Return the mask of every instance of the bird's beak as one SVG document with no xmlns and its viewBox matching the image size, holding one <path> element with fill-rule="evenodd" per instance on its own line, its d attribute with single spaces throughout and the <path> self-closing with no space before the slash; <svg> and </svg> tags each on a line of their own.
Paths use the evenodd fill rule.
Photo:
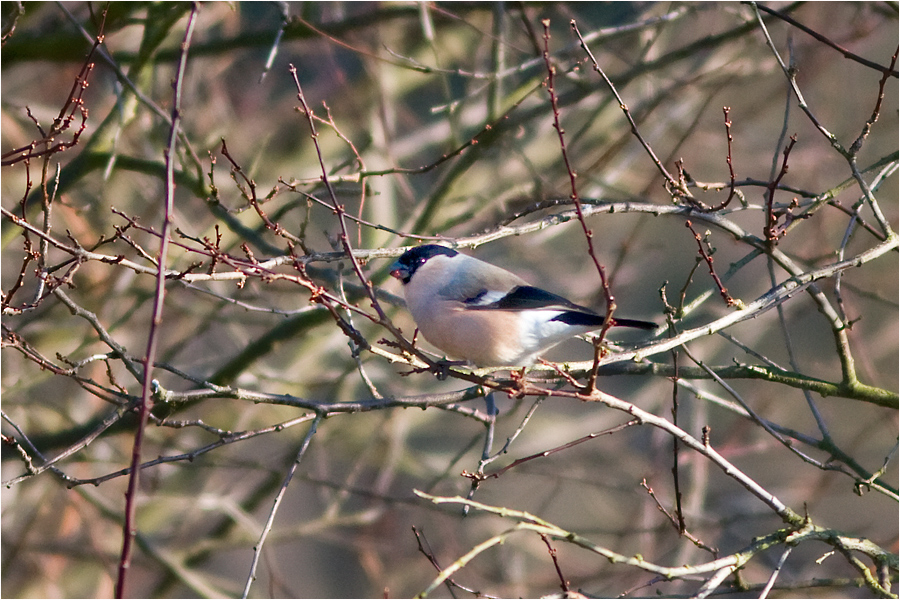
<svg viewBox="0 0 900 600">
<path fill-rule="evenodd" d="M 409 271 L 398 262 L 396 262 L 391 265 L 390 275 L 398 279 L 403 283 L 408 283 L 410 276 Z"/>
</svg>

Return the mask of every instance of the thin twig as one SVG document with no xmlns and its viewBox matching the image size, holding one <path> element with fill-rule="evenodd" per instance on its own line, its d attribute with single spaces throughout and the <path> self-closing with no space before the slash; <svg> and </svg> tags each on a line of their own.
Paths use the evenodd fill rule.
<svg viewBox="0 0 900 600">
<path fill-rule="evenodd" d="M 176 146 L 180 124 L 183 82 L 187 66 L 187 56 L 200 6 L 195 1 L 191 8 L 182 45 L 182 50 L 175 77 L 172 112 L 172 120 L 165 152 L 166 178 L 164 206 L 155 293 L 145 357 L 141 401 L 139 405 L 139 419 L 134 439 L 130 474 L 126 496 L 123 542 L 115 588 L 116 598 L 125 598 L 126 583 L 131 563 L 134 536 L 136 532 L 135 520 L 143 438 L 150 412 L 153 383 L 152 375 L 162 322 L 165 292 L 167 253 L 169 244 L 169 233 L 174 215 L 175 182 L 174 177 Z"/>
<path fill-rule="evenodd" d="M 843 54 L 844 57 L 875 70 L 883 72 L 886 77 L 888 76 L 898 78 L 898 71 L 894 68 L 895 64 L 891 63 L 889 67 L 885 67 L 855 54 L 847 50 L 823 35 L 800 23 L 791 17 L 776 10 L 770 8 L 760 3 L 755 3 L 756 7 L 760 10 L 776 17 L 788 23 L 810 35 L 816 39 Z"/>
<path fill-rule="evenodd" d="M 265 542 L 272 527 L 276 515 L 290 483 L 322 419 L 323 415 L 320 412 L 312 422 L 308 431 L 302 442 L 300 447 L 286 474 L 277 494 L 259 539 L 254 547 L 254 551 L 250 569 L 241 598 L 247 598 L 252 584 L 256 579 L 256 571 Z"/>
<path fill-rule="evenodd" d="M 774 199 L 775 191 L 783 178 L 788 173 L 788 160 L 791 152 L 797 141 L 796 134 L 790 137 L 790 141 L 785 147 L 783 151 L 783 157 L 781 167 L 778 173 L 773 180 L 769 183 L 766 202 L 766 210 L 764 228 L 764 238 L 772 245 L 776 244 L 779 237 L 786 233 L 786 227 L 778 227 L 778 217 L 775 212 L 774 207 Z"/>
<path fill-rule="evenodd" d="M 587 244 L 587 251 L 598 273 L 606 302 L 606 311 L 603 325 L 594 342 L 594 363 L 598 366 L 606 333 L 614 323 L 613 314 L 616 309 L 616 304 L 604 269 L 596 255 L 593 243 L 593 233 L 588 227 L 585 219 L 577 189 L 576 179 L 577 175 L 570 162 L 565 141 L 565 132 L 561 125 L 557 94 L 554 87 L 556 68 L 551 62 L 549 45 L 550 35 L 550 19 L 542 19 L 544 31 L 543 39 L 544 43 L 543 55 L 548 73 L 547 87 L 550 98 L 553 117 L 553 125 L 558 135 L 562 157 L 568 174 L 570 186 L 570 198 L 575 207 L 576 214 Z M 593 389 L 596 384 L 596 367 L 592 372 L 586 385 L 588 390 Z M 578 31 L 573 20 L 571 25 Z"/>
<path fill-rule="evenodd" d="M 774 585 L 776 580 L 793 548 L 792 546 L 786 546 L 783 551 L 776 565 L 759 596 L 760 600 L 767 598 L 769 593 Z"/>
<path fill-rule="evenodd" d="M 685 225 L 692 233 L 698 245 L 698 251 L 701 257 L 707 264 L 710 275 L 715 282 L 723 299 L 727 306 L 740 306 L 740 302 L 731 297 L 720 278 L 716 273 L 714 267 L 714 260 L 712 256 L 712 252 L 704 248 L 703 238 L 694 229 L 690 220 L 686 220 Z"/>
<path fill-rule="evenodd" d="M 668 187 L 682 196 L 690 197 L 691 193 L 669 174 L 649 144 L 640 133 L 627 105 L 619 94 L 615 86 L 603 70 L 590 50 L 575 21 L 571 20 L 570 24 L 580 42 L 583 49 L 591 60 L 594 69 L 602 78 L 616 98 L 620 108 L 624 113 L 631 127 L 631 131 L 644 148 L 657 168 L 664 178 Z"/>
<path fill-rule="evenodd" d="M 654 501 L 659 511 L 665 515 L 668 520 L 680 534 L 690 540 L 696 546 L 709 552 L 717 557 L 718 555 L 718 549 L 709 546 L 693 534 L 687 531 L 684 525 L 684 520 L 682 515 L 677 512 L 682 510 L 678 505 L 674 516 L 669 510 L 667 510 L 657 496 L 655 492 L 644 478 L 640 484 Z"/>
<path fill-rule="evenodd" d="M 550 556 L 554 565 L 558 577 L 560 581 L 560 587 L 563 593 L 563 597 L 569 597 L 569 585 L 562 572 L 558 559 L 558 553 L 551 543 L 549 536 L 541 532 L 540 537 L 547 547 Z"/>
<path fill-rule="evenodd" d="M 462 475 L 470 479 L 481 481 L 492 478 L 497 479 L 506 472 L 523 464 L 539 458 L 544 458 L 558 452 L 566 450 L 580 444 L 597 438 L 601 436 L 611 435 L 632 426 L 642 424 L 637 420 L 632 420 L 627 422 L 607 429 L 599 432 L 592 433 L 557 447 L 517 459 L 510 464 L 496 471 L 488 473 L 471 473 L 464 471 Z"/>
</svg>

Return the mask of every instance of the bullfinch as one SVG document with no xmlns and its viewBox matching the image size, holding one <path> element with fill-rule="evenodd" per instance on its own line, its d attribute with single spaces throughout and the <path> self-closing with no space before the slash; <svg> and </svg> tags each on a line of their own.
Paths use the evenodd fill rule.
<svg viewBox="0 0 900 600">
<path fill-rule="evenodd" d="M 574 336 L 602 328 L 605 317 L 590 309 L 573 303 L 560 296 L 533 286 L 509 271 L 440 245 L 428 244 L 408 250 L 391 266 L 390 274 L 401 281 L 408 308 L 425 339 L 451 357 L 465 360 L 478 366 L 530 366 L 548 349 Z M 612 325 L 651 330 L 658 326 L 653 322 L 614 318 Z"/>
</svg>

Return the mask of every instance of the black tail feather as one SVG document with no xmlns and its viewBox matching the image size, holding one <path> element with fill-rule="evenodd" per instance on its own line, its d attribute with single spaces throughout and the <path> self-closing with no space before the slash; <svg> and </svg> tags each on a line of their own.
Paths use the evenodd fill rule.
<svg viewBox="0 0 900 600">
<path fill-rule="evenodd" d="M 554 320 L 561 321 L 567 324 L 575 326 L 602 327 L 605 317 L 596 313 L 577 311 L 566 311 L 554 318 Z M 632 327 L 647 330 L 652 330 L 657 328 L 656 323 L 638 320 L 613 318 L 612 326 Z"/>
<path fill-rule="evenodd" d="M 656 323 L 639 320 L 613 318 L 613 325 L 616 326 L 629 327 L 647 330 L 653 330 L 659 328 Z"/>
</svg>

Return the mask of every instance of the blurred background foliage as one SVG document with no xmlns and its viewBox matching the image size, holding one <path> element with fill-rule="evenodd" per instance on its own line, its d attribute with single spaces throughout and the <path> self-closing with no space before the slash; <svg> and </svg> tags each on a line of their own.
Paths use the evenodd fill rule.
<svg viewBox="0 0 900 600">
<path fill-rule="evenodd" d="M 683 331 L 729 314 L 699 258 L 683 213 L 654 215 L 646 206 L 673 207 L 672 196 L 569 27 L 573 18 L 667 170 L 680 158 L 693 180 L 726 184 L 694 195 L 711 206 L 726 199 L 729 180 L 723 106 L 730 106 L 733 166 L 748 206 L 735 202 L 717 214 L 761 239 L 766 191 L 789 135 L 798 136 L 776 201 L 810 211 L 777 245 L 805 271 L 875 248 L 884 238 L 870 204 L 861 205 L 862 226 L 846 239 L 852 209 L 863 196 L 846 161 L 801 111 L 749 5 L 737 3 L 514 3 L 237 2 L 200 4 L 184 83 L 170 270 L 203 275 L 211 266 L 199 240 L 210 240 L 226 256 L 263 260 L 288 254 L 286 240 L 266 228 L 221 147 L 254 182 L 265 214 L 301 240 L 316 282 L 373 313 L 348 262 L 323 259 L 339 248 L 339 224 L 321 183 L 321 166 L 287 66 L 292 63 L 317 121 L 325 169 L 352 221 L 349 244 L 363 250 L 415 245 L 414 234 L 479 245 L 471 252 L 580 303 L 603 308 L 603 295 L 578 223 L 561 222 L 513 236 L 510 228 L 564 212 L 570 191 L 546 87 L 542 19 L 548 19 L 561 122 L 582 199 L 644 206 L 589 217 L 598 256 L 608 271 L 621 315 L 665 322 L 659 290 L 666 283 L 669 303 L 713 293 L 676 324 Z M 387 407 L 332 416 L 320 423 L 281 505 L 261 558 L 252 597 L 406 597 L 423 591 L 441 569 L 510 524 L 493 515 L 430 503 L 412 494 L 466 495 L 484 443 L 483 399 L 438 408 L 435 395 L 472 387 L 460 379 L 441 380 L 353 348 L 328 313 L 295 280 L 256 276 L 237 281 L 169 280 L 155 376 L 165 390 L 203 389 L 201 382 L 328 403 L 360 402 L 377 396 L 418 399 L 420 408 Z M 2 594 L 6 597 L 95 597 L 112 595 L 121 545 L 123 498 L 135 424 L 125 407 L 141 387 L 89 321 L 72 313 L 62 296 L 86 310 L 135 361 L 144 356 L 155 277 L 120 264 L 86 260 L 57 291 L 39 285 L 20 226 L 3 218 L 3 396 Z M 163 174 L 175 72 L 190 3 L 2 3 L 2 207 L 50 233 L 57 240 L 154 268 L 165 190 Z M 749 405 L 830 470 L 805 462 L 737 410 L 728 392 L 707 378 L 680 390 L 679 426 L 696 437 L 708 425 L 717 450 L 776 497 L 821 524 L 897 552 L 898 260 L 895 248 L 877 259 L 819 283 L 852 324 L 848 336 L 859 380 L 894 398 L 885 407 L 844 396 L 823 397 L 784 385 L 745 378 L 728 382 Z M 156 409 L 143 446 L 143 458 L 183 457 L 143 469 L 129 594 L 137 597 L 236 596 L 244 589 L 257 539 L 309 426 L 309 411 L 223 395 Z M 672 438 L 656 428 L 632 427 L 517 466 L 478 489 L 475 501 L 525 510 L 622 554 L 664 565 L 701 564 L 714 557 L 679 535 L 640 483 L 650 484 L 664 506 L 673 507 Z M 781 307 L 726 329 L 743 347 L 717 335 L 690 342 L 691 353 L 710 365 L 759 364 L 759 356 L 810 377 L 840 383 L 842 368 L 828 321 L 803 291 Z M 763 13 L 774 44 L 796 71 L 796 81 L 816 119 L 847 149 L 873 112 L 883 75 L 785 22 Z M 679 467 L 687 529 L 725 556 L 784 526 L 776 514 L 698 454 L 682 451 Z M 856 55 L 887 67 L 898 44 L 897 2 L 773 3 L 773 7 Z M 484 596 L 533 597 L 560 592 L 560 577 L 541 537 L 523 531 L 476 557 L 452 578 Z M 698 579 L 668 581 L 555 540 L 558 565 L 571 590 L 594 596 L 695 594 Z M 628 420 L 609 408 L 553 397 L 543 400 L 496 466 L 556 447 Z M 771 594 L 784 597 L 871 596 L 857 568 L 822 544 L 802 544 L 791 552 Z M 897 229 L 897 77 L 887 77 L 880 116 L 855 159 L 891 228 Z M 10 152 L 40 139 L 66 104 L 106 10 L 103 40 L 81 100 L 88 113 L 85 129 L 67 150 L 6 165 Z M 729 271 L 753 250 L 721 229 L 709 228 L 708 241 L 731 296 L 750 302 L 789 276 L 760 255 Z M 671 419 L 673 383 L 664 373 L 635 372 L 613 365 L 597 386 L 652 413 Z M 382 258 L 364 263 L 394 322 L 411 338 L 414 328 Z M 499 397 L 495 450 L 518 429 L 535 399 Z M 721 589 L 765 584 L 782 553 L 776 549 L 759 555 Z M 65 251 L 52 247 L 39 265 L 58 278 L 73 266 Z M 573 340 L 548 355 L 555 360 L 590 360 L 592 347 Z M 389 334 L 357 314 L 352 321 L 373 346 Z M 36 467 L 69 451 L 52 469 L 28 476 L 24 452 Z M 879 492 L 855 484 L 882 469 Z M 471 597 L 465 589 L 447 586 L 432 595 Z M 71 140 L 82 119 L 79 112 L 58 140 Z M 51 213 L 41 207 L 45 187 L 54 197 Z M 649 359 L 671 365 L 669 352 Z M 413 527 L 428 541 L 421 552 Z M 297 275 L 288 263 L 274 271 Z"/>
</svg>

